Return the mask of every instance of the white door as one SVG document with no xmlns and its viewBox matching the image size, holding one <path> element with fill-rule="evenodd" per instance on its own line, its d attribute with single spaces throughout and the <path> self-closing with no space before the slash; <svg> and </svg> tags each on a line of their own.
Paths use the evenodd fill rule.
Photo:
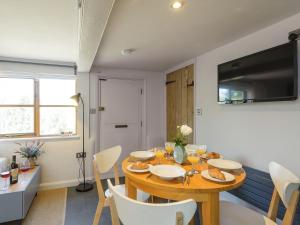
<svg viewBox="0 0 300 225">
<path fill-rule="evenodd" d="M 124 158 L 128 156 L 130 152 L 142 149 L 142 128 L 143 90 L 142 92 L 143 85 L 143 81 L 139 80 L 111 79 L 99 81 L 100 92 L 99 103 L 102 108 L 100 112 L 100 150 L 102 150 L 119 144 L 122 148 L 122 153 L 119 162 L 119 166 Z"/>
</svg>

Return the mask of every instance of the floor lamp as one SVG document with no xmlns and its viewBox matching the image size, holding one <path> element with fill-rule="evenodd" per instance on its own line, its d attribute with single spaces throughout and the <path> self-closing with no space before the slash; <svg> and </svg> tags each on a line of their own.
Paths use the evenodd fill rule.
<svg viewBox="0 0 300 225">
<path fill-rule="evenodd" d="M 83 142 L 82 151 L 82 156 L 81 154 L 82 159 L 82 163 L 83 167 L 82 171 L 83 175 L 83 183 L 81 183 L 76 187 L 76 191 L 81 192 L 85 192 L 89 191 L 93 189 L 93 184 L 88 183 L 86 182 L 85 167 L 85 159 L 86 157 L 84 141 L 85 139 L 85 134 L 84 117 L 84 102 L 82 98 L 80 93 L 79 93 L 71 97 L 71 98 L 74 102 L 76 106 L 78 106 L 80 101 L 81 101 L 82 105 L 82 119 L 83 129 L 82 133 L 83 139 L 82 144 Z"/>
</svg>

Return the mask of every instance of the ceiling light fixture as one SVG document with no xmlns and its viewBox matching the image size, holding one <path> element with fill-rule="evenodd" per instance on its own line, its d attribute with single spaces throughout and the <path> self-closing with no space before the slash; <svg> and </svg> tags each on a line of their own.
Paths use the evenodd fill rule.
<svg viewBox="0 0 300 225">
<path fill-rule="evenodd" d="M 121 53 L 123 56 L 127 56 L 131 54 L 136 50 L 131 48 L 129 49 L 123 49 L 121 52 Z"/>
<path fill-rule="evenodd" d="M 173 1 L 172 7 L 173 9 L 177 9 L 181 8 L 183 4 L 182 3 L 181 1 L 175 1 L 174 3 Z"/>
</svg>

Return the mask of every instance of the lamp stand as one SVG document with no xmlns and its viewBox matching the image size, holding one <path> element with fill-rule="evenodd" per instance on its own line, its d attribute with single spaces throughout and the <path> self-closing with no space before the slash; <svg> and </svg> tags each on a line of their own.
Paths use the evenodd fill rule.
<svg viewBox="0 0 300 225">
<path fill-rule="evenodd" d="M 84 103 L 82 98 L 80 94 L 79 96 L 82 104 L 83 110 L 83 116 L 82 120 L 83 128 L 83 136 L 82 157 L 82 161 L 83 167 L 82 171 L 83 175 L 83 182 L 79 184 L 76 188 L 76 191 L 79 192 L 87 192 L 93 189 L 93 184 L 89 183 L 86 182 L 85 165 L 85 161 L 86 155 L 84 146 L 85 134 L 84 117 Z"/>
</svg>

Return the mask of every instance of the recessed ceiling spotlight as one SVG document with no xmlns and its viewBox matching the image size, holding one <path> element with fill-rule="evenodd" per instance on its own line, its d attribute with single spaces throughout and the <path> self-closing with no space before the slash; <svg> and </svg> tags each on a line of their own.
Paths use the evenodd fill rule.
<svg viewBox="0 0 300 225">
<path fill-rule="evenodd" d="M 177 1 L 173 2 L 171 6 L 172 6 L 173 9 L 177 9 L 181 8 L 183 4 L 182 3 L 181 1 Z"/>
<path fill-rule="evenodd" d="M 121 55 L 126 56 L 130 55 L 131 54 L 136 50 L 131 48 L 130 48 L 128 49 L 124 49 L 121 51 Z"/>
</svg>

